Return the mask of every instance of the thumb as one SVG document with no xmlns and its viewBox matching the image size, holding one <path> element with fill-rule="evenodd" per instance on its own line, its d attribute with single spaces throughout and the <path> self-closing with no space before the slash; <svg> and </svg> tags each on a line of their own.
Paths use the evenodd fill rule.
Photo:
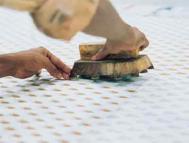
<svg viewBox="0 0 189 143">
<path fill-rule="evenodd" d="M 92 57 L 92 60 L 96 61 L 94 60 L 100 60 L 104 58 L 108 55 L 108 51 L 107 48 L 102 48 L 97 54 Z"/>
</svg>

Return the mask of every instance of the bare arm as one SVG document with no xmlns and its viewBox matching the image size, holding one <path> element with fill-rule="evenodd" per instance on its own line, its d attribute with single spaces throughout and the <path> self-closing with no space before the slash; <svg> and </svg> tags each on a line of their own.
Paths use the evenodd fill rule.
<svg viewBox="0 0 189 143">
<path fill-rule="evenodd" d="M 115 9 L 109 1 L 110 0 L 100 0 L 99 5 L 97 9 L 96 13 L 93 18 L 90 24 L 85 28 L 83 32 L 93 35 L 98 36 L 104 37 L 108 39 L 115 40 L 125 40 L 125 38 L 132 35 L 133 34 L 132 27 L 123 21 Z"/>
<path fill-rule="evenodd" d="M 14 66 L 15 67 L 13 63 L 13 61 L 12 63 L 9 57 L 9 55 L 0 55 L 0 77 L 10 76 L 14 74 L 15 72 Z"/>
</svg>

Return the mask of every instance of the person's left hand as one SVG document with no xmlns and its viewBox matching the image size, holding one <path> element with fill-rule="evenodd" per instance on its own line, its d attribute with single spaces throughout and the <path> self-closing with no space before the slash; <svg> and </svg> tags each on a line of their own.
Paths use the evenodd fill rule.
<svg viewBox="0 0 189 143">
<path fill-rule="evenodd" d="M 11 76 L 22 79 L 30 77 L 38 73 L 39 73 L 40 70 L 45 69 L 54 77 L 60 79 L 69 79 L 71 69 L 66 65 L 58 58 L 45 48 L 35 48 L 37 49 L 33 49 L 26 51 L 15 53 L 9 54 L 8 53 L 7 58 L 9 62 L 9 65 L 13 66 L 14 64 L 13 71 L 14 71 Z"/>
</svg>

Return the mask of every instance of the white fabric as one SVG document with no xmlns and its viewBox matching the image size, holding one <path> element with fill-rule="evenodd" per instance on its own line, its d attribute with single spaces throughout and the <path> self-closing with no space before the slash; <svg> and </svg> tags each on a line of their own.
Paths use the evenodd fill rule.
<svg viewBox="0 0 189 143">
<path fill-rule="evenodd" d="M 101 81 L 95 82 L 81 79 L 73 81 L 56 81 L 49 76 L 46 72 L 43 72 L 43 76 L 39 81 L 33 78 L 25 80 L 20 80 L 8 77 L 0 79 L 0 143 L 78 143 L 123 143 L 127 142 L 132 143 L 187 143 L 189 139 L 189 110 L 188 106 L 189 100 L 189 59 L 189 22 L 188 18 L 180 17 L 154 16 L 155 15 L 148 16 L 132 14 L 129 15 L 124 7 L 120 7 L 119 10 L 122 16 L 131 24 L 136 25 L 146 33 L 150 40 L 151 44 L 148 49 L 144 51 L 152 60 L 156 70 L 152 70 L 129 82 L 111 82 Z M 65 61 L 66 64 L 73 65 L 74 61 L 80 58 L 77 45 L 81 42 L 100 41 L 104 39 L 90 37 L 81 34 L 75 37 L 71 43 L 65 43 L 61 41 L 51 39 L 38 32 L 31 22 L 31 18 L 25 13 L 14 12 L 4 9 L 0 9 L 0 53 L 12 52 L 40 46 L 45 46 L 55 54 Z M 144 12 L 141 8 L 139 12 Z"/>
</svg>

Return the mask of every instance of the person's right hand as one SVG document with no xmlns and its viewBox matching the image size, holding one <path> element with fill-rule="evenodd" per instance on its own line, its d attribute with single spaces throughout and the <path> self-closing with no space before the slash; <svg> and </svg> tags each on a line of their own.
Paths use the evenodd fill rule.
<svg viewBox="0 0 189 143">
<path fill-rule="evenodd" d="M 126 38 L 123 37 L 122 39 L 113 40 L 109 40 L 109 38 L 106 43 L 104 48 L 98 52 L 95 56 L 92 57 L 92 60 L 100 60 L 111 54 L 115 54 L 128 53 L 132 56 L 132 53 L 138 53 L 147 47 L 148 47 L 149 43 L 148 39 L 146 37 L 138 28 L 132 27 L 132 32 L 129 33 L 128 34 L 126 30 Z"/>
<path fill-rule="evenodd" d="M 9 70 L 8 72 L 8 70 L 5 72 L 12 73 L 8 75 L 11 76 L 22 79 L 30 77 L 39 73 L 40 70 L 45 69 L 54 77 L 60 79 L 69 79 L 71 69 L 66 65 L 58 58 L 45 48 L 35 48 L 37 49 L 33 49 L 16 53 L 13 53 L 2 56 L 4 66 L 5 69 L 11 69 L 11 71 Z M 6 73 L 1 73 L 2 75 L 6 75 Z"/>
</svg>

